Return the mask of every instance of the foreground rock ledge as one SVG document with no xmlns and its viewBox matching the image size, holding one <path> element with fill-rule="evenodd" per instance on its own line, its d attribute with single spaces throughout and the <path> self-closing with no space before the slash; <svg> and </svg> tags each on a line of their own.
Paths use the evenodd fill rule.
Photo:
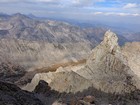
<svg viewBox="0 0 140 105">
<path fill-rule="evenodd" d="M 36 97 L 34 96 L 36 95 L 30 92 L 24 91 L 17 87 L 16 85 L 0 81 L 0 105 L 45 105 Z"/>
</svg>

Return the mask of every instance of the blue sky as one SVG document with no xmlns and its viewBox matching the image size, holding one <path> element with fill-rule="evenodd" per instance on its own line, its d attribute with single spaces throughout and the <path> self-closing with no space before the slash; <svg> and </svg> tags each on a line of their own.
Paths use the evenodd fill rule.
<svg viewBox="0 0 140 105">
<path fill-rule="evenodd" d="M 118 22 L 116 21 L 124 22 L 124 21 L 132 23 L 131 22 L 138 24 L 140 24 L 140 0 L 0 0 L 0 12 L 7 13 L 11 14 L 19 12 L 25 14 L 29 14 L 31 13 L 37 16 L 44 17 L 52 17 L 65 18 L 83 20 L 94 20 L 111 21 Z"/>
<path fill-rule="evenodd" d="M 140 16 L 140 0 L 0 0 L 0 12 L 13 13 L 19 12 L 27 14 L 32 13 L 36 15 L 42 15 L 40 16 L 51 15 L 59 15 L 59 14 L 63 15 L 67 14 L 74 15 L 78 14 L 79 15 L 90 15 L 88 16 L 95 15 L 109 15 L 128 16 Z"/>
</svg>

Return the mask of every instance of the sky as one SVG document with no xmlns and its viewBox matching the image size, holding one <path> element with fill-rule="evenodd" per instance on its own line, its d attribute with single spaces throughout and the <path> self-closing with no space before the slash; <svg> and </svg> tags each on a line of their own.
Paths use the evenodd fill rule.
<svg viewBox="0 0 140 105">
<path fill-rule="evenodd" d="M 65 18 L 79 20 L 92 20 L 96 21 L 96 20 L 104 22 L 112 22 L 117 23 L 118 21 L 120 22 L 132 23 L 139 24 L 140 26 L 140 0 L 0 0 L 0 12 L 5 13 L 11 14 L 16 13 L 30 14 L 34 14 L 35 16 L 44 17 L 50 17 Z"/>
</svg>

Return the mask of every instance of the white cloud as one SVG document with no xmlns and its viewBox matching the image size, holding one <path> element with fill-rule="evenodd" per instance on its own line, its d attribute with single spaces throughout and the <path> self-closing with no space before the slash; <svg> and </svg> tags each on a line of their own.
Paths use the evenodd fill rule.
<svg viewBox="0 0 140 105">
<path fill-rule="evenodd" d="M 103 14 L 103 12 L 95 12 L 92 14 L 97 15 Z"/>
<path fill-rule="evenodd" d="M 140 16 L 140 14 L 136 13 L 134 14 L 132 15 L 134 16 Z"/>
<path fill-rule="evenodd" d="M 94 2 L 105 2 L 107 0 L 94 0 Z"/>
<path fill-rule="evenodd" d="M 86 6 L 93 5 L 93 3 L 98 2 L 103 2 L 106 0 L 0 0 L 0 3 L 6 3 L 19 2 L 34 2 L 38 3 L 36 2 L 40 3 L 38 2 L 43 3 L 53 3 L 62 4 L 68 6 L 66 5 L 75 6 Z"/>
<path fill-rule="evenodd" d="M 104 15 L 108 16 L 112 15 L 117 16 L 140 16 L 140 14 L 136 13 L 125 13 L 119 12 L 121 13 L 111 12 L 95 12 L 91 14 L 96 15 Z"/>
<path fill-rule="evenodd" d="M 133 14 L 127 13 L 118 13 L 115 15 L 124 16 L 133 16 Z"/>
<path fill-rule="evenodd" d="M 14 2 L 47 2 L 45 3 L 50 2 L 59 2 L 63 0 L 0 0 L 0 3 L 7 3 L 11 2 L 9 3 Z"/>
<path fill-rule="evenodd" d="M 83 6 L 92 5 L 93 3 L 93 1 L 92 0 L 67 0 L 69 5 L 78 6 Z M 62 2 L 65 1 L 65 0 L 62 1 Z"/>
<path fill-rule="evenodd" d="M 20 0 L 0 0 L 0 3 L 8 3 L 8 2 L 19 2 Z M 22 1 L 22 0 L 21 1 Z"/>
<path fill-rule="evenodd" d="M 134 8 L 138 7 L 138 4 L 134 3 L 129 3 L 123 6 L 125 7 L 122 8 L 127 9 Z"/>
<path fill-rule="evenodd" d="M 62 0 L 31 0 L 29 1 L 36 2 L 44 2 L 48 3 L 53 2 L 51 3 L 56 2 L 60 2 Z"/>
<path fill-rule="evenodd" d="M 35 1 L 43 2 L 47 2 L 58 1 L 56 0 L 36 0 Z"/>
</svg>

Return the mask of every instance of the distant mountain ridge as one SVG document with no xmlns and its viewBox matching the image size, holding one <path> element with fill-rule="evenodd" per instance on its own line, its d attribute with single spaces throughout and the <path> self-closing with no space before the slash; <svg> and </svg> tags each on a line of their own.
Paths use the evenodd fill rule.
<svg viewBox="0 0 140 105">
<path fill-rule="evenodd" d="M 92 42 L 91 45 L 97 44 L 102 40 L 101 37 L 103 38 L 103 34 L 104 34 L 107 29 L 107 28 L 100 27 L 86 28 L 82 28 L 78 26 L 72 25 L 68 23 L 59 21 L 49 20 L 43 20 L 35 19 L 29 16 L 24 15 L 19 13 L 18 13 L 10 16 L 8 17 L 10 18 L 6 18 L 0 21 L 0 37 L 3 38 L 11 38 L 29 40 L 44 40 L 49 42 L 53 42 L 64 43 L 69 41 L 72 42 L 83 41 L 87 41 Z M 120 35 L 121 39 L 120 40 L 121 43 L 127 41 L 127 39 Z M 101 34 L 102 36 L 100 36 Z"/>
<path fill-rule="evenodd" d="M 64 63 L 70 61 L 75 61 L 79 60 L 84 59 L 88 56 L 88 53 L 90 53 L 91 49 L 98 45 L 103 39 L 103 36 L 107 29 L 107 28 L 100 27 L 96 27 L 84 28 L 64 22 L 52 20 L 47 20 L 35 19 L 31 17 L 18 13 L 17 14 L 9 15 L 4 15 L 7 17 L 2 18 L 0 21 L 0 54 L 1 54 L 0 58 L 0 62 L 7 61 L 5 62 L 11 61 L 19 64 L 23 66 L 28 70 L 32 68 L 32 70 L 44 67 L 48 67 L 48 66 L 59 62 L 60 63 Z M 119 40 L 120 38 L 119 42 L 121 45 L 130 40 L 128 40 L 123 36 L 118 34 Z"/>
</svg>

